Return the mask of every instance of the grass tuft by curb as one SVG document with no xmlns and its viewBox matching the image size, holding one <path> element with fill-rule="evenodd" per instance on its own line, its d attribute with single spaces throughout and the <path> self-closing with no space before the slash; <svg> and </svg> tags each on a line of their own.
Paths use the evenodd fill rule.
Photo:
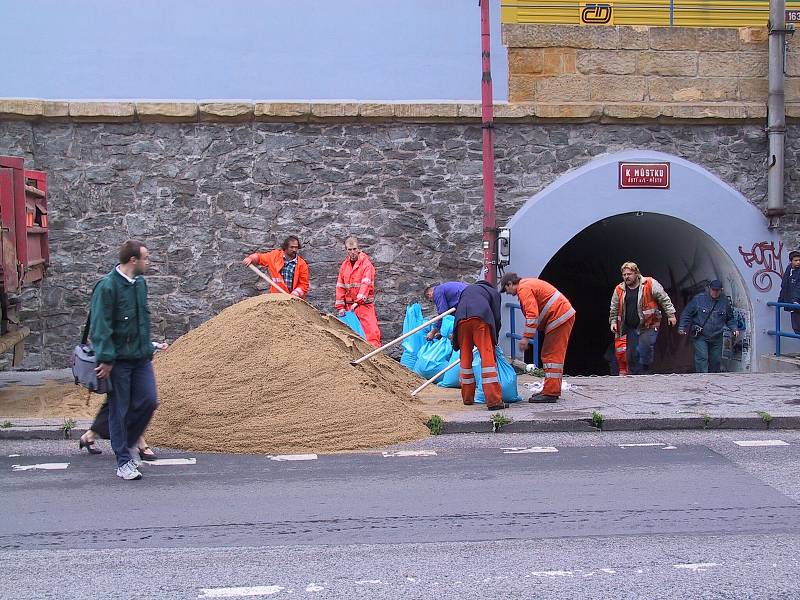
<svg viewBox="0 0 800 600">
<path fill-rule="evenodd" d="M 69 418 L 64 420 L 63 424 L 60 427 L 63 433 L 65 439 L 70 439 L 71 430 L 76 427 L 76 422 L 74 418 Z"/>
<path fill-rule="evenodd" d="M 770 426 L 770 424 L 773 419 L 772 415 L 769 412 L 765 411 L 758 411 L 757 413 L 765 424 L 768 429 Z"/>
<path fill-rule="evenodd" d="M 604 421 L 604 415 L 598 411 L 592 411 L 591 420 L 592 425 L 598 429 L 602 430 L 602 426 Z"/>
<path fill-rule="evenodd" d="M 502 427 L 509 424 L 513 422 L 513 420 L 501 413 L 496 413 L 491 416 L 490 421 L 492 424 L 492 431 L 495 433 L 501 431 Z"/>
<path fill-rule="evenodd" d="M 426 422 L 425 424 L 430 431 L 431 435 L 438 435 L 442 433 L 444 421 L 439 415 L 432 415 Z"/>
</svg>

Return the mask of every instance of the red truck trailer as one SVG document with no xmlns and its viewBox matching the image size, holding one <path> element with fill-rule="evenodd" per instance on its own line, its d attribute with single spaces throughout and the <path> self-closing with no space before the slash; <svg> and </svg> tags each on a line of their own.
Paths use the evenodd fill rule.
<svg viewBox="0 0 800 600">
<path fill-rule="evenodd" d="M 47 201 L 47 181 L 45 172 L 24 169 L 23 158 L 0 156 L 0 307 L 2 314 L 0 321 L 0 353 L 14 348 L 13 366 L 17 366 L 23 358 L 24 340 L 30 333 L 30 329 L 19 322 L 20 296 L 23 288 L 42 280 L 49 264 Z"/>
</svg>

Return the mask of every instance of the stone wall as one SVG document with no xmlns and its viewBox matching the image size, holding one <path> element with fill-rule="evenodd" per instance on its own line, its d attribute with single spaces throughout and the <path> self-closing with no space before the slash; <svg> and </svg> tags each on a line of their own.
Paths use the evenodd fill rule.
<svg viewBox="0 0 800 600">
<path fill-rule="evenodd" d="M 0 120 L 0 153 L 25 156 L 28 166 L 46 171 L 49 177 L 52 268 L 42 286 L 26 292 L 26 323 L 33 327 L 25 367 L 63 367 L 80 333 L 92 284 L 113 266 L 118 245 L 129 236 L 146 241 L 153 255 L 150 285 L 156 334 L 172 340 L 239 299 L 257 292 L 253 275 L 240 265 L 241 258 L 254 250 L 272 248 L 289 232 L 300 235 L 311 267 L 311 302 L 324 311 L 332 308 L 335 279 L 346 235 L 356 234 L 378 268 L 377 311 L 386 337 L 399 333 L 405 304 L 419 297 L 425 283 L 476 275 L 481 262 L 481 128 L 475 118 L 401 120 L 328 117 L 322 122 L 259 122 L 253 116 L 242 122 L 149 122 L 145 119 L 116 123 L 47 118 Z M 746 121 L 679 123 L 605 123 L 602 114 L 586 122 L 533 119 L 498 124 L 496 132 L 498 221 L 502 224 L 530 197 L 564 173 L 604 153 L 642 147 L 671 153 L 706 167 L 763 208 L 766 189 L 763 165 L 767 147 L 762 125 Z M 800 142 L 800 127 L 791 125 L 787 138 L 787 196 L 790 213 L 782 222 L 787 243 L 797 245 Z"/>
<path fill-rule="evenodd" d="M 694 28 L 678 27 L 503 25 L 504 43 L 509 47 L 509 102 L 553 102 L 564 101 L 641 103 L 645 104 L 676 103 L 765 103 L 767 98 L 768 46 L 766 28 Z M 793 104 L 800 102 L 800 52 L 793 36 L 788 36 L 790 50 L 787 55 L 786 101 Z"/>
</svg>

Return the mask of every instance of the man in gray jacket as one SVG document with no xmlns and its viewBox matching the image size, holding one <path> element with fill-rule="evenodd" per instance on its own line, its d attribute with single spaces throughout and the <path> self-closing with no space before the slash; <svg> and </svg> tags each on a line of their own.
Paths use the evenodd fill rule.
<svg viewBox="0 0 800 600">
<path fill-rule="evenodd" d="M 727 296 L 722 295 L 723 285 L 718 279 L 710 282 L 708 291 L 698 294 L 688 303 L 681 316 L 678 333 L 682 335 L 689 335 L 692 339 L 694 347 L 694 367 L 696 373 L 717 373 L 721 371 L 721 363 L 724 327 L 728 327 L 736 337 L 739 333 L 730 300 Z"/>
</svg>

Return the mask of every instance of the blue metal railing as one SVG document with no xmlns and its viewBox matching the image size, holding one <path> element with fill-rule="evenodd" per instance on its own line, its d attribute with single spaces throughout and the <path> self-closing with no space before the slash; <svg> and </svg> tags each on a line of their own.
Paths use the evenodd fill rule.
<svg viewBox="0 0 800 600">
<path fill-rule="evenodd" d="M 520 303 L 508 302 L 503 305 L 509 309 L 509 314 L 510 318 L 509 323 L 509 330 L 506 334 L 506 337 L 511 339 L 511 349 L 510 356 L 513 361 L 516 357 L 517 346 L 516 341 L 524 339 L 522 335 L 516 333 L 515 328 L 515 310 L 521 310 Z M 533 351 L 533 363 L 535 367 L 538 367 L 538 351 L 539 343 L 538 334 L 532 339 Z"/>
<path fill-rule="evenodd" d="M 796 303 L 772 302 L 768 302 L 766 306 L 776 307 L 776 323 L 775 330 L 768 330 L 766 334 L 776 336 L 776 346 L 775 355 L 780 356 L 781 354 L 781 338 L 784 337 L 800 339 L 800 334 L 785 332 L 781 330 L 781 308 L 792 308 L 800 310 L 800 304 Z"/>
</svg>

